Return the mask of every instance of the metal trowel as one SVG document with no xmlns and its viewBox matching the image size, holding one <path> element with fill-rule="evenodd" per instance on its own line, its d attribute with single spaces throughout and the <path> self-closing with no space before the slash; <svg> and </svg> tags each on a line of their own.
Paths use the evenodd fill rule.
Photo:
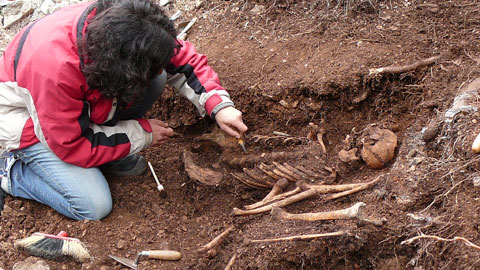
<svg viewBox="0 0 480 270">
<path fill-rule="evenodd" d="M 140 258 L 145 257 L 150 259 L 171 260 L 179 260 L 182 256 L 180 252 L 171 250 L 151 250 L 147 251 L 143 251 L 138 254 L 135 260 L 109 255 L 109 257 L 122 264 L 132 269 L 137 270 L 138 270 L 138 264 L 140 260 Z"/>
</svg>

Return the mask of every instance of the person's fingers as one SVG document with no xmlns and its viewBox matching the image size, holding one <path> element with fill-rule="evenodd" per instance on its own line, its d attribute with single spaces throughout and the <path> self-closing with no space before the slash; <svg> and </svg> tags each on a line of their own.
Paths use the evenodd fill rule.
<svg viewBox="0 0 480 270">
<path fill-rule="evenodd" d="M 165 128 L 168 128 L 168 123 L 165 122 L 158 119 L 149 119 L 149 121 L 153 122 L 153 123 Z"/>
<path fill-rule="evenodd" d="M 241 135 L 240 134 L 237 130 L 226 124 L 222 123 L 223 124 L 219 124 L 220 128 L 226 132 L 228 134 L 238 139 L 240 139 Z"/>
<path fill-rule="evenodd" d="M 244 124 L 242 120 L 240 118 L 240 120 L 233 123 L 235 128 L 242 134 L 246 133 L 246 132 L 248 129 L 248 127 Z"/>
</svg>

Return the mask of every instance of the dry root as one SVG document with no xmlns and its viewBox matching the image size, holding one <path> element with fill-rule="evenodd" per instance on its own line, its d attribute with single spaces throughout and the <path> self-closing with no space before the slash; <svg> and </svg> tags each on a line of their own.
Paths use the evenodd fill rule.
<svg viewBox="0 0 480 270">
<path fill-rule="evenodd" d="M 439 241 L 452 242 L 457 241 L 461 241 L 465 243 L 468 247 L 471 247 L 475 249 L 480 250 L 480 246 L 477 245 L 473 243 L 467 239 L 463 237 L 457 237 L 457 236 L 450 239 L 440 237 L 436 236 L 428 235 L 420 234 L 422 235 L 416 236 L 414 237 L 401 242 L 401 245 L 407 244 L 411 244 L 415 241 L 421 239 L 433 239 Z"/>
<path fill-rule="evenodd" d="M 440 56 L 436 56 L 432 57 L 415 62 L 415 63 L 403 66 L 391 66 L 379 68 L 373 68 L 369 70 L 369 76 L 383 74 L 399 74 L 416 70 L 423 67 L 432 65 L 436 62 L 442 57 Z"/>
<path fill-rule="evenodd" d="M 245 240 L 246 244 L 255 243 L 262 243 L 273 242 L 286 241 L 299 240 L 303 240 L 321 238 L 327 237 L 338 236 L 349 234 L 348 232 L 342 231 L 336 231 L 338 232 L 326 233 L 318 234 L 298 235 L 286 237 L 275 238 L 267 239 L 249 240 Z"/>
</svg>

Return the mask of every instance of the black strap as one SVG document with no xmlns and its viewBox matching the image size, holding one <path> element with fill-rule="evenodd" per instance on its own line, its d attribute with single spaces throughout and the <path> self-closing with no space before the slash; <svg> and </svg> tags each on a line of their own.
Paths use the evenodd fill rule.
<svg viewBox="0 0 480 270">
<path fill-rule="evenodd" d="M 28 27 L 23 34 L 21 38 L 18 46 L 16 52 L 14 60 L 14 81 L 17 81 L 16 76 L 18 64 L 23 47 L 26 40 L 27 36 L 31 29 L 38 21 L 36 21 L 31 24 Z"/>
</svg>

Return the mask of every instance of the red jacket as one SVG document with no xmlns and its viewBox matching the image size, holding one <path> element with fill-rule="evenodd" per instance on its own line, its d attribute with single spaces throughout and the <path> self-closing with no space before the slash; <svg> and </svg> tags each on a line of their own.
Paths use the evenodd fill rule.
<svg viewBox="0 0 480 270">
<path fill-rule="evenodd" d="M 87 19 L 95 15 L 95 3 L 85 3 L 67 7 L 28 25 L 17 34 L 0 59 L 0 146 L 8 150 L 19 149 L 41 142 L 65 162 L 84 167 L 94 167 L 142 150 L 152 142 L 151 127 L 146 119 L 120 121 L 114 126 L 101 125 L 111 119 L 116 109 L 116 101 L 102 97 L 98 90 L 90 90 L 80 68 L 80 60 L 77 48 L 77 39 L 82 38 L 88 23 Z M 197 108 L 202 116 L 206 113 L 211 116 L 226 106 L 233 106 L 228 94 L 220 84 L 217 74 L 208 66 L 206 56 L 197 53 L 190 43 L 181 40 L 183 45 L 178 54 L 174 56 L 166 70 L 168 75 L 168 83 L 175 87 L 176 93 L 189 99 Z"/>
</svg>

